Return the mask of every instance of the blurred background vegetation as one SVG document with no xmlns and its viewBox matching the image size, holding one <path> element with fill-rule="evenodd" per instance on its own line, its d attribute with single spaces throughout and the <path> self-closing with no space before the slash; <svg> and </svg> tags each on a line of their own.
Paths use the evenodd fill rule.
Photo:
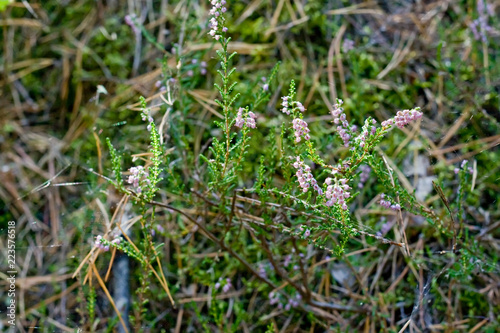
<svg viewBox="0 0 500 333">
<path fill-rule="evenodd" d="M 272 68 L 281 61 L 276 80 L 270 84 L 273 96 L 259 111 L 258 130 L 253 133 L 239 187 L 252 187 L 257 176 L 261 156 L 269 156 L 273 149 L 263 150 L 283 121 L 279 103 L 292 79 L 298 83 L 298 98 L 307 109 L 305 116 L 326 161 L 346 153 L 332 135 L 329 111 L 336 98 L 343 98 L 348 117 L 360 125 L 368 115 L 382 122 L 398 110 L 420 106 L 425 114 L 419 130 L 394 131 L 380 146 L 401 182 L 425 205 L 435 210 L 445 225 L 410 215 L 405 218 L 409 245 L 414 256 L 406 259 L 398 248 L 358 235 L 342 258 L 329 258 L 330 253 L 274 229 L 275 257 L 307 258 L 308 282 L 318 300 L 341 307 L 301 306 L 286 311 L 269 302 L 270 287 L 263 285 L 231 253 L 236 252 L 256 269 L 269 266 L 264 249 L 248 234 L 238 233 L 238 225 L 230 234 L 220 225 L 209 226 L 214 234 L 224 237 L 231 251 L 220 247 L 173 210 L 157 214 L 156 242 L 166 244 L 161 248 L 162 262 L 177 307 L 172 307 L 165 293 L 153 283 L 136 303 L 130 307 L 130 331 L 171 332 L 228 331 L 315 332 L 400 332 L 497 332 L 500 326 L 500 272 L 498 267 L 500 211 L 500 130 L 500 0 L 299 1 L 295 0 L 228 2 L 227 24 L 232 41 L 229 50 L 239 52 L 232 64 L 238 69 L 236 90 L 242 94 L 238 107 L 250 104 Z M 113 176 L 105 139 L 109 137 L 124 159 L 124 170 L 134 165 L 132 155 L 148 152 L 149 134 L 140 116 L 139 96 L 146 97 L 168 153 L 165 173 L 175 174 L 161 185 L 157 201 L 172 203 L 196 216 L 208 202 L 198 196 L 208 178 L 198 155 L 207 153 L 213 136 L 221 135 L 213 122 L 220 115 L 213 83 L 220 81 L 214 43 L 207 37 L 210 2 L 153 0 L 97 0 L 0 2 L 1 51 L 0 104 L 0 246 L 5 253 L 7 221 L 17 222 L 18 308 L 19 331 L 96 331 L 120 330 L 116 315 L 98 282 L 85 281 L 85 271 L 71 277 L 92 247 L 95 236 L 105 232 L 121 198 L 102 176 Z M 395 218 L 370 202 L 380 191 L 375 179 L 371 177 L 350 209 L 367 230 L 401 242 L 393 228 Z M 466 244 L 458 256 L 450 252 L 450 240 L 445 231 L 452 216 L 464 215 Z M 474 170 L 463 199 L 459 194 L 459 180 L 453 171 L 466 158 Z M 130 262 L 129 282 L 131 291 L 138 290 L 141 267 Z M 104 278 L 112 256 L 105 254 L 95 263 Z M 228 294 L 214 289 L 219 277 L 233 281 Z M 125 15 L 135 14 L 141 27 L 136 31 L 125 23 Z M 294 293 L 280 276 L 269 277 L 292 297 Z M 431 183 L 438 182 L 451 207 L 449 211 Z M 167 105 L 163 86 L 168 86 L 175 103 Z M 123 219 L 133 219 L 138 213 L 130 206 Z M 266 212 L 253 212 L 253 216 L 266 218 Z"/>
</svg>

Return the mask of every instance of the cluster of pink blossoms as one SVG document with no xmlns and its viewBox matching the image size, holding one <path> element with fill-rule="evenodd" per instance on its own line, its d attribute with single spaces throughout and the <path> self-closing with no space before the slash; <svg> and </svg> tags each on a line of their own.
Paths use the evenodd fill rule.
<svg viewBox="0 0 500 333">
<path fill-rule="evenodd" d="M 306 141 L 310 139 L 310 135 L 308 134 L 310 131 L 307 122 L 299 118 L 295 118 L 293 121 L 293 128 L 295 131 L 295 142 L 298 143 L 301 141 L 301 137 L 303 137 Z"/>
<path fill-rule="evenodd" d="M 417 108 L 410 110 L 398 111 L 396 116 L 383 122 L 382 121 L 382 126 L 385 127 L 389 127 L 393 125 L 395 125 L 399 128 L 401 129 L 412 121 L 418 119 L 422 117 L 423 113 L 419 111 L 420 109 L 421 108 Z"/>
<path fill-rule="evenodd" d="M 148 185 L 150 181 L 148 180 L 149 173 L 141 166 L 137 166 L 139 167 L 133 167 L 129 169 L 129 170 L 131 174 L 128 179 L 127 182 L 133 186 L 137 192 L 137 193 L 141 193 L 142 190 L 140 186 L 141 180 L 144 180 Z"/>
<path fill-rule="evenodd" d="M 308 165 L 304 165 L 304 162 L 300 160 L 300 157 L 297 157 L 293 165 L 297 169 L 296 174 L 300 186 L 305 194 L 308 190 L 308 188 L 312 186 L 315 191 L 317 191 L 318 195 L 322 195 L 323 191 L 322 190 L 317 183 L 317 182 L 311 173 L 311 169 Z"/>
<path fill-rule="evenodd" d="M 333 107 L 332 115 L 334 119 L 333 122 L 338 125 L 336 129 L 339 135 L 343 141 L 345 147 L 349 147 L 351 143 L 350 141 L 351 135 L 352 130 L 347 120 L 346 121 L 346 116 L 342 107 L 343 102 L 341 99 L 337 99 L 337 103 Z"/>
<path fill-rule="evenodd" d="M 338 183 L 332 186 L 332 178 L 328 178 L 324 181 L 328 186 L 325 195 L 327 199 L 330 199 L 326 202 L 326 206 L 332 206 L 335 204 L 341 205 L 342 209 L 347 210 L 348 207 L 345 201 L 347 199 L 350 197 L 350 193 L 348 192 L 351 188 L 347 183 L 348 179 L 340 179 Z"/>
<path fill-rule="evenodd" d="M 210 20 L 211 31 L 208 33 L 218 41 L 221 35 L 221 32 L 219 32 L 219 27 L 222 32 L 227 32 L 227 27 L 220 28 L 219 25 L 223 23 L 224 19 L 222 15 L 224 13 L 228 10 L 225 6 L 227 0 L 211 0 L 212 7 L 209 14 L 213 16 Z"/>
<path fill-rule="evenodd" d="M 300 231 L 303 232 L 303 236 L 304 238 L 308 238 L 309 237 L 311 233 L 310 229 L 307 229 L 303 224 L 300 228 Z"/>
<path fill-rule="evenodd" d="M 281 111 L 286 114 L 289 115 L 291 114 L 291 110 L 294 108 L 295 108 L 301 112 L 305 112 L 306 109 L 305 108 L 302 104 L 301 102 L 295 101 L 289 101 L 289 96 L 286 96 L 282 97 L 282 105 L 283 107 Z"/>
<path fill-rule="evenodd" d="M 401 208 L 402 207 L 398 204 L 394 204 L 389 201 L 390 200 L 385 200 L 385 194 L 381 193 L 383 194 L 380 195 L 381 199 L 379 203 L 382 206 L 386 208 L 389 208 L 393 210 L 400 210 Z"/>
<path fill-rule="evenodd" d="M 255 119 L 258 117 L 252 111 L 248 112 L 247 118 L 243 118 L 243 113 L 247 110 L 243 108 L 239 108 L 236 119 L 235 120 L 235 126 L 241 128 L 245 125 L 249 128 L 256 128 L 256 123 Z"/>
<path fill-rule="evenodd" d="M 229 278 L 225 279 L 225 281 L 221 278 L 219 278 L 219 280 L 215 285 L 215 290 L 218 290 L 220 288 L 221 284 L 224 284 L 222 288 L 222 292 L 225 293 L 227 293 L 230 289 L 232 286 L 231 280 Z"/>
<path fill-rule="evenodd" d="M 99 236 L 96 236 L 96 241 L 95 239 L 94 245 L 98 248 L 106 252 L 109 251 L 109 245 L 106 245 L 102 242 L 103 238 L 101 235 L 97 235 Z M 111 241 L 111 244 L 119 245 L 122 239 L 117 237 Z"/>
</svg>

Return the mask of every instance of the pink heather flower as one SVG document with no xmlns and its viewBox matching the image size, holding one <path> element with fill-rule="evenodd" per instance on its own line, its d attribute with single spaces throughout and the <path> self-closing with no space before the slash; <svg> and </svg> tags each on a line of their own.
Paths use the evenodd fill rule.
<svg viewBox="0 0 500 333">
<path fill-rule="evenodd" d="M 262 88 L 263 88 L 264 91 L 268 91 L 269 89 L 269 85 L 268 84 L 264 84 Z"/>
<path fill-rule="evenodd" d="M 463 169 L 465 170 L 466 169 L 470 174 L 473 174 L 473 169 L 472 167 L 467 167 L 467 166 L 468 162 L 468 160 L 463 160 L 459 168 L 458 167 L 454 169 L 454 173 L 457 174 L 459 174 L 460 170 Z"/>
<path fill-rule="evenodd" d="M 301 232 L 303 232 L 303 234 L 304 238 L 308 238 L 310 236 L 311 232 L 309 229 L 307 229 L 303 224 L 300 228 Z M 299 255 L 299 256 L 303 257 L 304 256 L 301 252 Z"/>
<path fill-rule="evenodd" d="M 109 245 L 105 245 L 102 241 L 104 240 L 101 235 L 98 235 L 95 240 L 94 245 L 98 248 L 106 252 L 109 250 Z"/>
<path fill-rule="evenodd" d="M 283 263 L 284 267 L 288 267 L 290 265 L 292 257 L 290 256 L 292 255 L 287 255 L 285 258 L 284 262 Z"/>
<path fill-rule="evenodd" d="M 305 110 L 304 106 L 299 102 L 296 102 L 296 109 L 297 107 L 300 112 L 304 112 Z"/>
<path fill-rule="evenodd" d="M 344 39 L 342 47 L 344 53 L 347 53 L 354 48 L 354 41 L 353 41 L 349 39 Z"/>
<path fill-rule="evenodd" d="M 387 199 L 386 201 L 385 196 L 386 198 L 385 194 L 381 194 L 380 197 L 381 199 L 379 203 L 382 206 L 389 209 L 396 210 L 401 210 L 401 206 L 398 204 L 394 204 L 390 202 L 391 201 Z"/>
<path fill-rule="evenodd" d="M 251 111 L 249 111 L 246 118 L 242 118 L 245 116 L 244 115 L 243 113 L 247 110 L 244 108 L 239 108 L 237 116 L 235 120 L 235 126 L 241 128 L 245 125 L 249 128 L 256 128 L 256 121 L 257 117 L 255 113 Z"/>
<path fill-rule="evenodd" d="M 125 23 L 131 27 L 133 31 L 136 35 L 140 33 L 140 31 L 135 22 L 136 16 L 135 14 L 130 14 L 132 15 L 127 15 L 124 17 Z"/>
<path fill-rule="evenodd" d="M 228 277 L 226 280 L 226 284 L 224 285 L 222 289 L 223 293 L 227 293 L 230 289 L 232 286 L 231 281 Z"/>
<path fill-rule="evenodd" d="M 342 107 L 343 102 L 341 99 L 337 99 L 337 103 L 333 106 L 334 108 L 331 113 L 333 117 L 333 122 L 338 125 L 336 129 L 339 135 L 343 141 L 345 147 L 349 147 L 351 144 L 350 140 L 352 136 L 351 134 L 353 131 L 346 119 L 346 116 Z"/>
<path fill-rule="evenodd" d="M 318 195 L 322 195 L 323 193 L 322 189 L 318 186 L 316 180 L 310 172 L 311 170 L 309 166 L 305 165 L 303 161 L 297 155 L 296 160 L 292 165 L 297 169 L 296 174 L 301 188 L 304 193 L 308 192 L 308 190 L 311 186 L 318 194 Z"/>
<path fill-rule="evenodd" d="M 390 127 L 394 125 L 401 129 L 412 121 L 418 119 L 422 117 L 423 113 L 419 111 L 420 109 L 421 108 L 417 108 L 410 110 L 398 111 L 395 117 L 382 122 L 382 126 L 385 127 Z"/>
<path fill-rule="evenodd" d="M 150 184 L 149 183 L 149 179 L 146 178 L 150 175 L 149 174 L 142 166 L 137 166 L 139 167 L 131 167 L 129 170 L 131 174 L 130 175 L 127 181 L 127 182 L 133 186 L 135 190 L 139 193 L 142 191 L 141 186 L 142 185 Z"/>
<path fill-rule="evenodd" d="M 156 81 L 155 86 L 156 88 L 160 88 L 162 84 L 162 82 L 160 81 Z"/>
<path fill-rule="evenodd" d="M 210 25 L 211 29 L 209 33 L 210 36 L 214 37 L 214 39 L 219 40 L 221 34 L 227 32 L 228 28 L 223 25 L 225 20 L 222 14 L 226 12 L 228 8 L 224 7 L 227 1 L 223 0 L 211 0 L 212 7 L 209 13 L 213 16 L 210 20 Z"/>
<path fill-rule="evenodd" d="M 307 134 L 311 131 L 308 128 L 308 123 L 303 120 L 299 118 L 295 118 L 292 123 L 293 123 L 293 128 L 295 131 L 295 142 L 297 143 L 301 141 L 301 137 L 304 137 L 305 140 L 309 140 L 310 138 L 311 137 Z"/>
<path fill-rule="evenodd" d="M 282 105 L 283 107 L 282 112 L 288 115 L 290 115 L 290 113 L 291 113 L 289 109 L 288 98 L 289 98 L 288 96 L 284 96 L 283 98 L 282 96 Z"/>
<path fill-rule="evenodd" d="M 274 292 L 270 292 L 268 295 L 270 303 L 270 305 L 273 305 L 279 302 L 279 294 L 277 294 Z"/>
<path fill-rule="evenodd" d="M 360 188 L 360 189 L 364 187 L 364 183 L 368 180 L 370 176 L 371 168 L 367 165 L 364 164 L 360 166 L 361 172 L 360 176 L 360 180 L 358 184 L 358 188 Z"/>
<path fill-rule="evenodd" d="M 266 278 L 267 277 L 267 273 L 265 267 L 266 266 L 262 263 L 259 263 L 259 276 Z"/>
<path fill-rule="evenodd" d="M 343 210 L 347 210 L 348 207 L 345 201 L 350 197 L 350 192 L 348 191 L 352 188 L 347 184 L 347 179 L 341 179 L 338 181 L 336 181 L 335 185 L 328 185 L 325 194 L 326 199 L 328 199 L 325 204 L 330 207 L 336 204 L 339 204 Z"/>
<path fill-rule="evenodd" d="M 480 40 L 484 43 L 488 42 L 487 38 L 487 34 L 492 32 L 493 28 L 489 24 L 489 17 L 495 17 L 494 8 L 493 4 L 485 4 L 485 0 L 477 0 L 477 7 L 478 18 L 468 25 L 471 31 L 472 31 L 475 39 Z"/>
</svg>

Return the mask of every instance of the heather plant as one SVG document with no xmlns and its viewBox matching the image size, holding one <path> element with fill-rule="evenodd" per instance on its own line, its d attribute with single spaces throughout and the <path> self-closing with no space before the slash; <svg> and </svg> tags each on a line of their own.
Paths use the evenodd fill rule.
<svg viewBox="0 0 500 333">
<path fill-rule="evenodd" d="M 213 85 L 219 96 L 214 101 L 221 116 L 214 123 L 219 130 L 207 141 L 208 151 L 192 157 L 196 167 L 194 182 L 179 175 L 180 170 L 171 154 L 165 154 L 166 146 L 162 144 L 152 113 L 143 97 L 140 102 L 141 116 L 150 135 L 150 151 L 144 165 L 136 165 L 129 168 L 125 182 L 122 178 L 121 158 L 108 139 L 116 189 L 133 201 L 138 210 L 140 223 L 139 246 L 127 235 L 118 222 L 116 231 L 95 238 L 95 248 L 104 252 L 114 249 L 122 251 L 139 262 L 145 274 L 140 277 L 140 287 L 136 291 L 135 315 L 129 319 L 139 330 L 147 318 L 146 308 L 152 295 L 149 291 L 153 274 L 174 305 L 162 267 L 161 256 L 157 250 L 162 247 L 153 239 L 156 231 L 166 232 L 156 225 L 156 208 L 164 208 L 193 224 L 229 255 L 202 263 L 206 273 L 189 266 L 184 274 L 191 274 L 190 278 L 210 288 L 212 300 L 206 315 L 193 305 L 203 328 L 208 332 L 212 323 L 222 331 L 237 331 L 240 324 L 249 318 L 239 305 L 234 307 L 234 317 L 229 322 L 224 313 L 230 310 L 230 304 L 218 298 L 231 292 L 234 268 L 242 266 L 253 276 L 243 288 L 256 287 L 273 308 L 286 312 L 301 308 L 307 312 L 310 307 L 346 311 L 366 311 L 362 308 L 317 301 L 308 278 L 310 271 L 307 243 L 328 254 L 325 261 L 344 260 L 345 252 L 359 236 L 371 238 L 377 242 L 401 248 L 407 260 L 418 259 L 409 251 L 403 216 L 407 214 L 421 215 L 452 241 L 451 254 L 462 253 L 461 260 L 449 271 L 452 277 L 463 277 L 477 265 L 468 265 L 477 252 L 476 243 L 462 247 L 469 240 L 463 229 L 463 202 L 468 176 L 472 171 L 465 160 L 454 172 L 461 178 L 457 206 L 460 226 L 458 231 L 446 225 L 432 210 L 425 207 L 401 185 L 380 146 L 384 140 L 390 140 L 391 131 L 413 126 L 417 130 L 423 116 L 419 107 L 395 112 L 394 116 L 379 122 L 369 115 L 359 125 L 349 119 L 341 98 L 328 111 L 331 117 L 328 123 L 335 138 L 331 142 L 341 152 L 333 155 L 326 152 L 306 120 L 309 112 L 297 98 L 296 85 L 292 79 L 287 95 L 281 97 L 281 104 L 274 114 L 282 124 L 278 127 L 270 127 L 263 143 L 256 145 L 252 142 L 262 129 L 260 122 L 268 116 L 260 107 L 270 99 L 279 67 L 274 67 L 250 100 L 237 91 L 238 83 L 233 79 L 238 73 L 232 64 L 238 55 L 228 51 L 231 39 L 227 23 L 227 1 L 212 0 L 208 37 L 213 40 L 219 62 L 218 79 Z M 368 201 L 396 215 L 397 223 L 396 241 L 386 237 L 387 230 L 377 231 L 352 215 L 352 207 L 368 181 L 377 190 Z M 163 78 L 155 86 L 168 97 L 163 99 L 167 112 L 187 102 L 182 88 L 191 85 L 192 81 L 177 82 L 173 69 L 163 62 Z M 192 215 L 187 213 L 167 195 L 168 204 L 156 200 L 163 183 L 173 195 L 188 195 L 188 202 L 206 213 Z M 186 63 L 176 74 L 192 78 L 200 61 L 200 75 L 206 75 L 206 62 L 196 58 L 190 61 L 177 57 L 177 63 Z M 142 27 L 133 16 L 126 20 L 137 35 Z M 250 154 L 260 159 L 260 166 L 256 170 L 248 160 Z M 182 136 L 172 134 L 174 148 L 183 141 Z M 245 173 L 256 174 L 255 182 L 249 181 Z M 435 184 L 436 189 L 451 212 L 439 186 Z M 256 263 L 246 261 L 251 255 L 261 259 Z M 291 249 L 275 247 L 279 243 L 288 244 Z M 226 269 L 218 270 L 219 262 L 226 262 Z M 168 231 L 169 237 L 179 237 L 175 231 Z M 244 202 L 258 208 L 245 207 Z M 207 216 L 214 216 L 214 221 L 207 220 Z M 277 287 L 284 280 L 286 287 Z M 421 296 L 429 292 L 426 286 Z M 179 94 L 171 93 L 178 88 Z"/>
<path fill-rule="evenodd" d="M 404 248 L 406 242 L 395 242 L 373 233 L 353 218 L 349 206 L 358 193 L 352 191 L 360 168 L 364 174 L 360 184 L 366 182 L 367 164 L 373 170 L 385 190 L 380 195 L 380 205 L 401 213 L 401 209 L 416 211 L 416 200 L 399 185 L 383 161 L 383 154 L 377 156 L 374 152 L 384 136 L 396 127 L 401 129 L 423 117 L 419 108 L 401 111 L 378 126 L 375 119 L 368 117 L 359 128 L 348 120 L 340 99 L 331 107 L 331 124 L 339 138 L 337 144 L 345 149 L 345 153 L 334 163 L 328 163 L 320 156 L 321 147 L 316 146 L 304 116 L 307 112 L 303 104 L 297 100 L 295 83 L 292 79 L 287 96 L 282 96 L 281 113 L 291 117 L 290 122 L 282 118 L 279 153 L 273 128 L 268 137 L 268 148 L 262 149 L 268 156 L 262 155 L 255 187 L 241 188 L 239 184 L 249 151 L 253 130 L 259 130 L 258 107 L 270 98 L 271 90 L 269 84 L 273 82 L 279 67 L 273 69 L 251 105 L 239 106 L 241 94 L 234 92 L 238 82 L 231 81 L 237 70 L 230 66 L 237 53 L 228 53 L 230 39 L 226 25 L 226 2 L 213 0 L 212 4 L 209 35 L 221 48 L 215 51 L 220 61 L 219 82 L 213 83 L 221 98 L 214 101 L 221 109 L 222 121 L 215 121 L 221 135 L 212 137 L 208 155 L 201 154 L 199 158 L 206 163 L 208 178 L 202 192 L 193 192 L 212 206 L 213 213 L 222 217 L 224 226 L 221 237 L 216 235 L 219 231 L 211 230 L 191 217 L 187 218 L 208 234 L 210 239 L 234 256 L 271 289 L 268 296 L 270 304 L 286 311 L 309 304 L 319 306 L 312 298 L 309 284 L 298 285 L 287 277 L 288 271 L 300 271 L 305 278 L 307 267 L 305 258 L 295 238 L 302 239 L 341 258 L 349 241 L 360 234 Z M 134 166 L 129 169 L 128 187 L 123 184 L 119 155 L 108 140 L 116 182 L 112 183 L 123 193 L 133 198 L 139 208 L 142 234 L 142 249 L 116 238 L 109 240 L 99 235 L 96 239 L 96 246 L 103 251 L 115 248 L 138 260 L 145 271 L 152 271 L 169 296 L 169 290 L 163 274 L 159 275 L 151 264 L 155 259 L 161 268 L 155 244 L 151 236 L 155 219 L 155 207 L 165 207 L 180 213 L 177 208 L 154 201 L 162 173 L 161 158 L 163 153 L 154 121 L 144 99 L 141 99 L 142 120 L 148 122 L 147 129 L 151 134 L 151 151 L 146 166 Z M 278 264 L 266 227 L 260 229 L 258 237 L 269 259 L 260 263 L 258 271 L 237 254 L 234 241 L 229 235 L 236 235 L 236 220 L 244 221 L 236 204 L 239 194 L 256 194 L 255 202 L 273 207 L 288 207 L 320 221 L 314 225 L 288 214 L 284 216 L 288 222 L 277 222 L 278 213 L 263 208 L 264 226 L 272 227 L 292 237 L 297 260 L 288 255 Z M 204 282 L 210 284 L 214 293 L 227 293 L 231 288 L 230 277 L 216 276 L 216 283 L 210 278 Z M 141 287 L 137 291 L 139 299 L 145 299 L 150 282 L 148 273 L 141 281 Z M 290 282 L 291 287 L 278 293 L 274 281 L 280 278 Z M 209 313 L 224 332 L 225 326 L 214 306 Z M 281 172 L 285 178 L 285 186 L 278 187 L 273 180 Z M 139 316 L 133 319 L 138 329 L 145 313 L 138 305 Z M 187 182 L 170 171 L 171 183 Z M 182 193 L 182 186 L 175 185 L 177 193 Z M 339 233 L 340 237 L 331 239 L 332 233 Z M 168 106 L 174 105 L 169 97 Z M 243 319 L 237 315 L 236 323 Z M 163 87 L 159 80 L 156 87 Z M 334 240 L 333 246 L 326 243 Z"/>
<path fill-rule="evenodd" d="M 57 175 L 34 190 L 24 188 L 22 192 L 34 197 L 45 191 L 85 186 L 86 190 L 78 200 L 70 193 L 75 209 L 63 218 L 75 227 L 60 242 L 79 244 L 68 252 L 68 267 L 76 281 L 78 310 L 66 316 L 50 304 L 74 290 L 54 281 L 56 295 L 26 310 L 27 325 L 40 319 L 40 328 L 47 328 L 60 315 L 87 331 L 181 332 L 302 331 L 402 332 L 406 330 L 493 331 L 498 327 L 498 266 L 495 167 L 485 167 L 487 161 L 499 161 L 493 150 L 498 140 L 495 88 L 492 45 L 496 45 L 495 7 L 478 0 L 476 8 L 464 11 L 462 3 L 429 11 L 443 13 L 443 25 L 450 29 L 416 36 L 404 34 L 395 53 L 390 20 L 374 25 L 370 14 L 384 12 L 377 4 L 361 4 L 369 9 L 356 7 L 333 9 L 320 2 L 267 4 L 213 0 L 208 3 L 188 2 L 161 3 L 164 16 L 158 16 L 156 1 L 145 5 L 136 1 L 119 18 L 105 19 L 97 37 L 89 39 L 82 66 L 98 63 L 94 72 L 77 72 L 86 80 L 97 72 L 118 69 L 121 80 L 97 80 L 87 112 L 73 122 L 69 133 L 83 133 L 86 122 L 95 119 L 89 138 L 74 140 L 70 151 L 81 158 L 62 171 L 88 178 L 88 183 L 56 183 Z M 429 29 L 425 16 L 412 13 L 411 20 L 422 20 L 421 29 Z M 475 38 L 480 44 L 465 39 L 466 51 L 457 46 L 460 38 Z M 485 86 L 471 94 L 475 80 L 485 80 Z M 26 292 L 27 298 L 45 293 L 39 289 Z M 330 47 L 319 42 L 320 36 L 332 39 Z M 86 8 L 75 8 L 71 15 L 80 16 Z M 107 31 L 119 31 L 119 39 L 106 35 Z M 85 22 L 70 29 L 85 32 Z M 13 190 L 8 181 L 0 196 Z M 53 218 L 54 196 L 47 207 Z M 51 268 L 40 274 L 62 275 Z M 446 36 L 459 25 L 459 34 Z M 463 61 L 452 55 L 460 50 Z M 37 170 L 27 158 L 27 167 Z M 52 40 L 56 33 L 41 40 Z"/>
</svg>

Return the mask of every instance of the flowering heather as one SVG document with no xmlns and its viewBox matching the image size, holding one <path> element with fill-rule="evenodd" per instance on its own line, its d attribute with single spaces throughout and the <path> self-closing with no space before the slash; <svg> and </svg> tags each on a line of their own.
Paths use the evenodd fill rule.
<svg viewBox="0 0 500 333">
<path fill-rule="evenodd" d="M 230 289 L 232 287 L 231 280 L 228 278 L 224 280 L 221 278 L 220 277 L 218 281 L 214 286 L 217 291 L 221 286 L 223 284 L 222 288 L 222 292 L 225 293 L 227 293 Z"/>
<path fill-rule="evenodd" d="M 325 197 L 329 200 L 326 203 L 327 206 L 332 206 L 335 204 L 339 204 L 343 210 L 347 210 L 348 207 L 345 201 L 347 199 L 350 197 L 350 193 L 348 192 L 351 188 L 347 183 L 347 179 L 344 178 L 339 180 L 336 184 L 332 185 L 332 178 L 327 178 L 324 182 L 328 185 L 325 193 Z"/>
<path fill-rule="evenodd" d="M 360 178 L 358 185 L 358 188 L 362 189 L 364 186 L 365 182 L 369 179 L 371 171 L 371 168 L 367 165 L 364 164 L 359 167 L 361 171 Z"/>
<path fill-rule="evenodd" d="M 382 206 L 389 209 L 396 210 L 400 210 L 401 208 L 402 207 L 398 204 L 394 204 L 390 202 L 391 201 L 385 199 L 385 194 L 381 193 L 383 194 L 380 195 L 381 199 L 379 203 Z"/>
<path fill-rule="evenodd" d="M 310 228 L 309 230 L 306 226 L 302 225 L 300 228 L 300 230 L 303 234 L 304 239 L 309 237 L 311 233 Z"/>
<path fill-rule="evenodd" d="M 353 49 L 354 49 L 354 41 L 346 38 L 346 40 L 345 38 L 342 45 L 342 49 L 344 53 L 347 53 Z"/>
<path fill-rule="evenodd" d="M 294 111 L 299 111 L 303 113 L 306 109 L 305 108 L 302 104 L 301 102 L 291 100 L 290 96 L 285 96 L 283 97 L 282 98 L 282 103 L 283 109 L 282 107 L 281 111 L 286 114 L 289 115 Z"/>
<path fill-rule="evenodd" d="M 421 108 L 417 108 L 410 110 L 398 111 L 395 117 L 382 122 L 382 126 L 385 127 L 390 127 L 394 125 L 401 129 L 412 121 L 418 119 L 422 117 L 423 113 L 419 111 L 420 109 Z"/>
<path fill-rule="evenodd" d="M 296 174 L 298 179 L 300 187 L 302 188 L 304 193 L 308 192 L 309 187 L 313 187 L 314 190 L 317 191 L 318 195 L 322 195 L 323 191 L 322 190 L 317 183 L 316 179 L 313 176 L 310 171 L 312 171 L 308 165 L 305 165 L 303 161 L 301 161 L 300 157 L 296 157 L 296 161 L 292 165 L 297 169 Z"/>
<path fill-rule="evenodd" d="M 286 114 L 289 115 L 290 115 L 290 106 L 288 102 L 289 97 L 288 96 L 284 96 L 283 98 L 282 96 L 282 105 L 283 107 L 281 111 Z"/>
<path fill-rule="evenodd" d="M 293 121 L 293 128 L 295 131 L 295 142 L 298 143 L 300 142 L 302 137 L 306 140 L 310 140 L 310 135 L 308 134 L 310 131 L 307 122 L 299 118 L 295 118 Z"/>
<path fill-rule="evenodd" d="M 149 173 L 141 166 L 137 166 L 139 167 L 133 167 L 129 170 L 131 174 L 130 175 L 127 181 L 128 183 L 132 185 L 137 192 L 137 193 L 141 193 L 142 189 L 141 188 L 141 181 L 146 182 L 144 183 L 149 183 L 149 178 L 148 180 Z"/>
<path fill-rule="evenodd" d="M 477 0 L 477 7 L 478 18 L 473 21 L 468 25 L 473 34 L 475 40 L 480 40 L 484 43 L 487 43 L 487 34 L 492 32 L 493 28 L 488 24 L 489 17 L 495 17 L 494 7 L 493 4 L 485 4 L 485 0 Z"/>
<path fill-rule="evenodd" d="M 254 112 L 250 111 L 244 118 L 244 112 L 247 110 L 243 108 L 239 108 L 236 119 L 235 120 L 235 126 L 241 128 L 245 126 L 249 128 L 256 128 L 256 122 L 255 120 L 257 117 Z"/>
<path fill-rule="evenodd" d="M 337 99 L 337 103 L 333 106 L 334 108 L 331 113 L 334 119 L 334 124 L 338 125 L 336 129 L 339 135 L 343 141 L 345 147 L 349 147 L 351 144 L 352 129 L 346 119 L 346 114 L 345 116 L 344 109 L 340 106 L 344 103 L 341 99 Z"/>
<path fill-rule="evenodd" d="M 458 167 L 454 169 L 454 173 L 457 174 L 459 173 L 461 169 L 463 169 L 465 170 L 466 165 L 467 167 L 468 161 L 469 160 L 463 160 L 459 169 Z M 471 175 L 473 173 L 473 169 L 472 167 L 468 167 L 467 170 Z"/>
<path fill-rule="evenodd" d="M 209 14 L 213 16 L 210 20 L 210 25 L 211 31 L 210 29 L 209 35 L 215 39 L 219 41 L 221 34 L 227 32 L 227 27 L 224 26 L 224 22 L 225 20 L 222 14 L 228 10 L 225 6 L 227 0 L 211 0 L 212 7 Z"/>
<path fill-rule="evenodd" d="M 109 250 L 109 245 L 104 245 L 102 242 L 103 239 L 101 235 L 98 235 L 95 240 L 94 245 L 98 248 L 106 252 L 107 251 Z"/>
<path fill-rule="evenodd" d="M 369 137 L 374 135 L 376 132 L 376 128 L 374 125 L 376 124 L 376 120 L 371 118 L 368 118 L 365 122 L 364 126 L 362 128 L 361 134 L 355 138 L 355 142 L 359 147 L 364 148 Z"/>
<path fill-rule="evenodd" d="M 203 60 L 200 64 L 200 74 L 205 75 L 207 74 L 207 63 L 204 61 Z"/>
<path fill-rule="evenodd" d="M 280 302 L 279 294 L 278 294 L 274 292 L 270 292 L 268 295 L 269 300 L 271 305 L 273 305 Z"/>
<path fill-rule="evenodd" d="M 222 289 L 223 293 L 227 293 L 230 289 L 232 286 L 231 281 L 228 277 L 226 280 L 226 284 L 224 285 Z"/>
<path fill-rule="evenodd" d="M 140 31 L 136 23 L 136 15 L 134 14 L 130 14 L 132 15 L 127 15 L 124 17 L 125 23 L 131 27 L 133 31 L 136 35 L 140 33 Z"/>
<path fill-rule="evenodd" d="M 146 110 L 141 113 L 141 117 L 143 121 L 147 121 L 149 123 L 147 127 L 147 130 L 150 132 L 152 128 L 152 125 L 151 125 L 154 121 L 154 119 L 150 116 L 149 111 L 150 110 Z M 159 80 L 157 83 L 160 82 Z M 163 86 L 162 88 L 164 88 Z"/>
</svg>

